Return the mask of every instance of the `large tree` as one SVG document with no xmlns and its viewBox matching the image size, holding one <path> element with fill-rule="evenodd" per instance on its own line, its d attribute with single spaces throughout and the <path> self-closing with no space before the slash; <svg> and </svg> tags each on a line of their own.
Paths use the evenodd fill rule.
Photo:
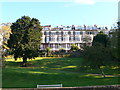
<svg viewBox="0 0 120 90">
<path fill-rule="evenodd" d="M 120 20 L 118 23 L 118 52 L 117 50 L 118 53 L 118 57 L 120 62 Z"/>
<path fill-rule="evenodd" d="M 93 39 L 93 44 L 92 42 L 93 46 L 96 46 L 98 43 L 103 45 L 103 46 L 107 47 L 109 40 L 109 39 L 108 35 L 105 34 L 101 31 L 100 33 L 96 35 Z"/>
<path fill-rule="evenodd" d="M 41 28 L 39 20 L 35 18 L 31 18 L 28 16 L 24 16 L 22 17 L 16 21 L 17 22 L 12 23 L 11 28 L 12 34 L 10 35 L 10 39 L 8 41 L 8 46 L 12 52 L 12 55 L 13 53 L 15 59 L 19 58 L 23 58 L 23 65 L 27 66 L 26 65 L 27 59 L 28 58 L 30 59 L 38 56 L 38 53 L 40 46 L 42 34 L 41 29 L 42 31 L 42 26 Z"/>
<path fill-rule="evenodd" d="M 120 60 L 120 22 L 116 23 L 119 25 L 115 27 L 119 27 L 118 28 L 114 28 L 111 33 L 110 36 L 110 47 L 112 51 L 113 56 L 118 60 Z"/>
<path fill-rule="evenodd" d="M 105 77 L 105 74 L 101 67 L 101 66 L 105 66 L 111 63 L 108 63 L 112 60 L 112 56 L 110 51 L 109 48 L 104 47 L 104 46 L 100 44 L 97 46 L 86 47 L 83 52 L 82 55 L 84 59 L 84 62 L 83 60 L 82 65 L 89 66 L 91 67 L 89 68 L 95 69 L 93 68 L 98 68 L 101 72 L 104 77 Z"/>
</svg>

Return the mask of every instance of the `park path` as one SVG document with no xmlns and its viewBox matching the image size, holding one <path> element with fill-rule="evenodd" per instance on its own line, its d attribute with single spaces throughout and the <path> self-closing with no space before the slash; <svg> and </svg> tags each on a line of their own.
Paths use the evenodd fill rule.
<svg viewBox="0 0 120 90">
<path fill-rule="evenodd" d="M 81 72 L 73 72 L 65 71 L 57 70 L 57 72 L 66 73 L 68 73 L 77 74 Z M 91 75 L 95 76 L 94 75 L 98 76 L 102 76 L 102 74 L 97 74 L 93 73 L 95 74 L 91 73 L 83 73 L 83 75 L 86 74 Z M 120 75 L 109 75 L 107 74 L 104 76 L 109 77 L 120 77 Z"/>
</svg>

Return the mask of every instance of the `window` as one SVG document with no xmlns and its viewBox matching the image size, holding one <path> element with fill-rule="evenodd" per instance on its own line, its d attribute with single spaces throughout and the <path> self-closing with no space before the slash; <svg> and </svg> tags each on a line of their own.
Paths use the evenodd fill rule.
<svg viewBox="0 0 120 90">
<path fill-rule="evenodd" d="M 62 38 L 60 37 L 59 36 L 58 41 L 62 41 Z"/>
<path fill-rule="evenodd" d="M 49 41 L 49 37 L 47 37 L 46 40 L 47 44 Z"/>
<path fill-rule="evenodd" d="M 82 27 L 80 28 L 83 30 L 86 28 Z"/>
<path fill-rule="evenodd" d="M 80 37 L 75 37 L 76 42 L 77 41 L 80 41 Z"/>
<path fill-rule="evenodd" d="M 64 32 L 65 35 L 68 35 L 68 32 Z"/>
<path fill-rule="evenodd" d="M 90 27 L 90 30 L 94 29 L 92 28 L 94 27 Z"/>
<path fill-rule="evenodd" d="M 70 37 L 70 40 L 73 41 L 74 39 L 74 37 Z"/>
<path fill-rule="evenodd" d="M 94 30 L 98 29 L 96 28 L 98 27 L 93 27 Z"/>
<path fill-rule="evenodd" d="M 86 26 L 86 30 L 90 30 L 90 29 L 89 25 L 87 28 Z"/>
<path fill-rule="evenodd" d="M 81 30 L 83 28 L 79 27 L 77 28 Z"/>
<path fill-rule="evenodd" d="M 46 35 L 49 35 L 49 32 L 46 32 Z"/>
<path fill-rule="evenodd" d="M 51 41 L 55 41 L 55 38 L 53 37 L 51 37 Z"/>
<path fill-rule="evenodd" d="M 58 44 L 55 44 L 55 48 L 58 48 Z"/>
<path fill-rule="evenodd" d="M 56 32 L 51 32 L 51 35 L 56 35 Z"/>
<path fill-rule="evenodd" d="M 53 48 L 53 44 L 50 44 L 50 48 Z"/>
<path fill-rule="evenodd" d="M 63 41 L 67 41 L 67 38 L 65 37 L 63 37 Z"/>
<path fill-rule="evenodd" d="M 76 32 L 76 35 L 80 35 L 80 32 Z"/>
<path fill-rule="evenodd" d="M 63 33 L 59 32 L 59 36 L 60 35 Z"/>
<path fill-rule="evenodd" d="M 70 44 L 67 44 L 67 48 L 70 48 Z"/>
</svg>

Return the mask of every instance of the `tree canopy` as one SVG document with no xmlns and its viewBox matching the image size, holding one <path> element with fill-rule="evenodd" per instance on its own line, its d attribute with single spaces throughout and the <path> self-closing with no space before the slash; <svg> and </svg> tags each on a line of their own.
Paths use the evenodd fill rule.
<svg viewBox="0 0 120 90">
<path fill-rule="evenodd" d="M 98 43 L 103 45 L 103 46 L 107 47 L 109 39 L 108 35 L 107 35 L 102 32 L 100 32 L 100 33 L 96 35 L 93 39 L 93 44 L 92 42 L 93 46 L 96 46 Z"/>
<path fill-rule="evenodd" d="M 14 56 L 15 59 L 22 57 L 23 59 L 23 63 L 26 63 L 27 62 L 27 58 L 29 58 L 30 59 L 35 57 L 38 56 L 38 53 L 40 46 L 42 34 L 41 29 L 42 31 L 42 26 L 41 28 L 39 20 L 35 18 L 31 18 L 28 16 L 24 16 L 18 19 L 17 20 L 16 22 L 12 23 L 11 28 L 12 34 L 10 35 L 10 39 L 8 41 L 8 47 L 9 47 L 11 51 Z"/>
<path fill-rule="evenodd" d="M 111 60 L 112 60 L 112 56 L 110 51 L 109 48 L 107 48 L 100 44 L 101 45 L 88 47 L 85 48 L 83 53 L 82 54 L 82 55 L 84 59 L 84 62 L 83 60 L 82 65 L 86 65 L 91 67 L 92 68 L 99 68 L 102 72 L 102 73 L 104 76 L 105 78 L 105 76 L 101 68 L 101 66 L 103 66 L 108 65 Z"/>
<path fill-rule="evenodd" d="M 117 28 L 118 27 L 117 29 L 113 29 L 112 33 L 111 34 L 110 40 L 111 44 L 110 42 L 110 47 L 112 51 L 113 56 L 119 60 L 120 60 L 120 22 L 116 23 L 118 24 Z"/>
</svg>

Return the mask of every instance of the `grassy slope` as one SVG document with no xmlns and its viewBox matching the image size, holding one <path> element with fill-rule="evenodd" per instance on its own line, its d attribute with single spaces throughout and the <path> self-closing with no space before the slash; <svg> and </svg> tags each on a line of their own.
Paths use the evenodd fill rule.
<svg viewBox="0 0 120 90">
<path fill-rule="evenodd" d="M 19 60 L 16 62 L 11 59 L 7 60 L 6 64 L 6 68 L 4 69 L 3 70 L 3 87 L 7 87 L 5 88 L 11 87 L 32 88 L 36 88 L 37 84 L 60 84 L 62 83 L 64 87 L 79 86 L 99 85 L 109 85 L 120 84 L 118 81 L 118 77 L 110 76 L 109 76 L 106 78 L 104 78 L 100 75 L 92 75 L 89 73 L 100 73 L 99 70 L 95 69 L 95 70 L 86 69 L 82 67 L 80 69 L 80 63 L 82 59 L 78 58 L 37 58 L 34 60 L 29 60 L 29 66 L 31 67 L 20 67 L 20 64 L 21 60 Z M 118 75 L 118 69 L 114 67 L 112 69 L 109 67 L 105 67 L 104 70 L 106 74 L 111 74 Z"/>
</svg>

